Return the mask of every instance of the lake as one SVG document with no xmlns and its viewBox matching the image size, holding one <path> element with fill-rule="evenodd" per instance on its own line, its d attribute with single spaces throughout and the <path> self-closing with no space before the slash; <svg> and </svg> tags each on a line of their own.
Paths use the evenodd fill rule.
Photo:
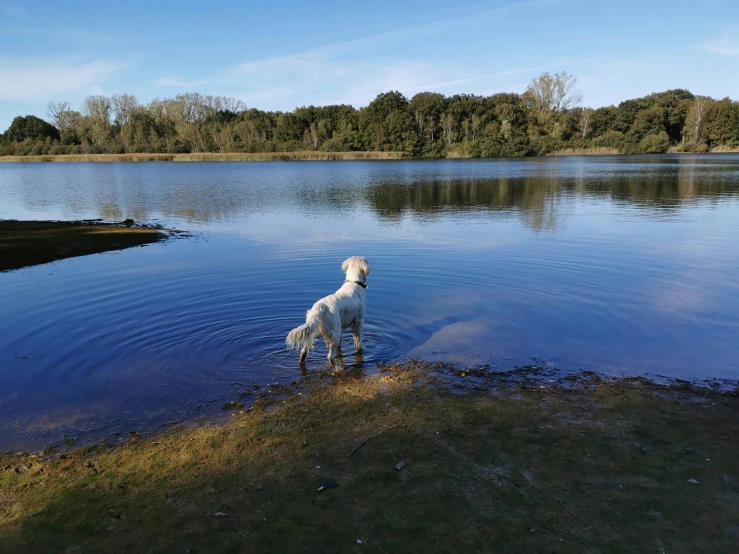
<svg viewBox="0 0 739 554">
<path fill-rule="evenodd" d="M 504 370 L 531 364 L 571 371 L 586 369 L 617 375 L 632 374 L 686 378 L 739 379 L 739 155 L 672 156 L 431 161 L 354 162 L 0 164 L 0 219 L 133 219 L 192 231 L 196 236 L 123 251 L 82 257 L 0 274 L 0 450 L 38 447 L 67 438 L 90 440 L 154 428 L 214 411 L 248 385 L 291 381 L 300 376 L 296 353 L 284 350 L 285 334 L 301 323 L 313 302 L 342 285 L 341 262 L 350 255 L 366 255 L 370 265 L 364 356 L 356 357 L 345 339 L 344 364 L 371 373 L 378 363 L 420 358 Z M 327 368 L 322 340 L 308 359 L 309 371 Z"/>
</svg>

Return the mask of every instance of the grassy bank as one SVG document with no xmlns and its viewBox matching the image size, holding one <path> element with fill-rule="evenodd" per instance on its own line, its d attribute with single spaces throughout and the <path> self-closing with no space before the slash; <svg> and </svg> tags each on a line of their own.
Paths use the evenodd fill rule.
<svg viewBox="0 0 739 554">
<path fill-rule="evenodd" d="M 65 222 L 0 220 L 0 272 L 54 261 L 67 258 L 143 245 L 164 240 L 167 236 L 157 228 L 128 226 L 124 223 L 120 224 L 106 224 L 88 221 Z"/>
<path fill-rule="evenodd" d="M 135 153 L 129 154 L 100 154 L 54 155 L 0 156 L 0 162 L 131 162 L 164 161 L 189 162 L 216 161 L 236 162 L 249 161 L 324 161 L 347 160 L 395 160 L 404 158 L 403 152 L 337 152 L 300 151 L 296 152 L 238 153 L 200 153 L 178 154 Z"/>
<path fill-rule="evenodd" d="M 11 552 L 411 552 L 543 552 L 728 552 L 739 542 L 738 398 L 714 392 L 658 386 L 638 380 L 604 382 L 595 376 L 531 380 L 523 374 L 492 378 L 484 371 L 456 371 L 414 363 L 382 368 L 378 378 L 363 378 L 351 372 L 317 374 L 288 390 L 276 387 L 259 397 L 251 410 L 234 401 L 231 422 L 146 437 L 132 435 L 124 445 L 84 447 L 63 456 L 5 455 L 0 461 L 0 550 Z"/>
</svg>

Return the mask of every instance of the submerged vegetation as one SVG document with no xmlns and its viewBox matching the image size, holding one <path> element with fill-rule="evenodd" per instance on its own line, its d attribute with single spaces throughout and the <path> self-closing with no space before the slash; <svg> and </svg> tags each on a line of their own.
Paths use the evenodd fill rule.
<svg viewBox="0 0 739 554">
<path fill-rule="evenodd" d="M 724 151 L 739 148 L 739 102 L 693 95 L 685 89 L 670 90 L 596 109 L 582 107 L 575 77 L 566 73 L 545 74 L 533 80 L 524 94 L 502 93 L 489 96 L 461 95 L 446 96 L 425 91 L 408 99 L 397 91 L 380 94 L 367 106 L 359 109 L 346 105 L 300 107 L 291 112 L 270 112 L 248 107 L 234 98 L 187 93 L 171 99 L 155 99 L 146 106 L 129 94 L 87 97 L 80 111 L 74 111 L 68 102 L 50 102 L 48 113 L 51 124 L 35 116 L 17 117 L 0 139 L 0 156 L 24 156 L 118 154 L 290 153 L 304 160 L 307 152 L 339 153 L 341 160 L 353 152 L 390 152 L 425 158 L 458 158 L 590 153 L 644 153 Z"/>
<path fill-rule="evenodd" d="M 69 222 L 0 220 L 0 271 L 4 271 L 46 263 L 66 258 L 139 246 L 163 240 L 167 237 L 159 228 L 145 226 L 135 226 L 132 220 L 118 224 L 106 224 L 96 221 L 79 221 Z"/>
<path fill-rule="evenodd" d="M 459 551 L 632 551 L 634 547 L 655 552 L 727 552 L 738 542 L 739 484 L 737 472 L 739 408 L 737 396 L 675 383 L 661 386 L 642 379 L 603 380 L 593 373 L 551 379 L 536 368 L 497 376 L 483 369 L 462 370 L 414 362 L 382 368 L 376 376 L 366 377 L 351 371 L 315 374 L 286 388 L 275 388 L 254 399 L 253 392 L 241 395 L 248 408 L 235 401 L 226 424 L 177 429 L 153 437 L 132 433 L 123 443 L 86 446 L 72 451 L 0 455 L 0 550 L 7 552 L 263 552 L 383 550 L 440 552 Z"/>
</svg>

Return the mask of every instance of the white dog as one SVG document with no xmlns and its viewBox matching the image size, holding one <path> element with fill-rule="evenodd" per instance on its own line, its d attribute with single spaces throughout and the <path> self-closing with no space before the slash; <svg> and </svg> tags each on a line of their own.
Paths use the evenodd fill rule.
<svg viewBox="0 0 739 554">
<path fill-rule="evenodd" d="M 290 331 L 286 339 L 286 345 L 291 349 L 301 349 L 300 364 L 304 364 L 307 353 L 313 347 L 318 334 L 322 336 L 328 349 L 328 360 L 334 369 L 338 369 L 336 354 L 340 347 L 342 330 L 351 327 L 355 346 L 358 351 L 362 349 L 362 327 L 366 306 L 366 277 L 371 273 L 365 257 L 353 256 L 343 262 L 342 269 L 346 274 L 346 279 L 342 287 L 334 293 L 319 300 L 307 312 L 306 323 Z"/>
</svg>

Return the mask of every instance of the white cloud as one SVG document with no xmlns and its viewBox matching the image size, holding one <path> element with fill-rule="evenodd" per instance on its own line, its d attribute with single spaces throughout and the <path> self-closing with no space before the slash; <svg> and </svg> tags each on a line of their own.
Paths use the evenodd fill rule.
<svg viewBox="0 0 739 554">
<path fill-rule="evenodd" d="M 98 87 L 124 65 L 120 63 L 107 61 L 92 61 L 78 62 L 67 60 L 37 59 L 17 59 L 12 61 L 0 60 L 0 100 L 15 102 L 44 102 L 64 94 Z"/>
<path fill-rule="evenodd" d="M 728 34 L 722 38 L 702 44 L 698 48 L 726 57 L 739 58 L 739 41 L 732 39 Z"/>
<path fill-rule="evenodd" d="M 504 20 L 513 6 L 524 4 L 519 3 L 485 12 L 423 23 L 337 43 L 297 53 L 251 61 L 232 67 L 216 79 L 238 93 L 234 94 L 248 103 L 257 100 L 267 100 L 271 109 L 293 109 L 296 105 L 345 103 L 357 106 L 366 104 L 382 91 L 397 90 L 409 94 L 433 88 L 440 89 L 472 80 L 481 80 L 495 75 L 486 75 L 469 78 L 464 68 L 453 60 L 443 62 L 418 56 L 399 59 L 391 55 L 380 56 L 375 52 L 403 50 L 401 44 L 420 39 L 425 36 L 455 32 L 467 25 L 490 19 L 498 25 Z"/>
</svg>

